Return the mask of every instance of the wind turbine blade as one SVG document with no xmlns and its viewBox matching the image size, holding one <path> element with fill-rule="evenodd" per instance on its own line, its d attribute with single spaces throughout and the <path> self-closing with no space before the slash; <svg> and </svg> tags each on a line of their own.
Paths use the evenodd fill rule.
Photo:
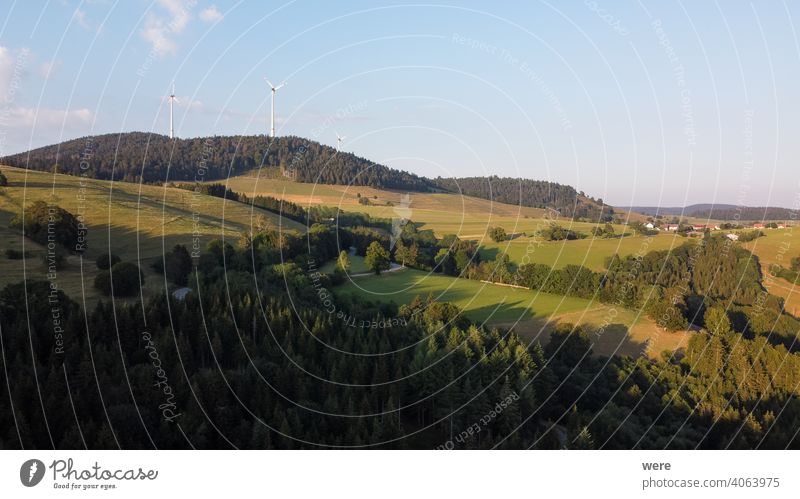
<svg viewBox="0 0 800 499">
<path fill-rule="evenodd" d="M 274 86 L 265 76 L 264 79 L 268 84 L 271 87 L 269 88 L 274 88 Z"/>
<path fill-rule="evenodd" d="M 287 84 L 284 82 L 280 84 L 276 87 L 275 86 L 275 90 L 277 90 L 285 86 Z"/>
</svg>

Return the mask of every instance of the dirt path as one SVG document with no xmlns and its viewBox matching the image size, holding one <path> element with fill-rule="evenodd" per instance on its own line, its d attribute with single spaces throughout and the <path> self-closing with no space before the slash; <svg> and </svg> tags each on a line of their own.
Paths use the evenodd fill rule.
<svg viewBox="0 0 800 499">
<path fill-rule="evenodd" d="M 390 269 L 381 272 L 384 273 L 393 272 L 401 270 L 407 268 L 399 264 L 392 262 L 390 265 Z M 362 272 L 364 273 L 351 274 L 350 277 L 358 277 L 375 275 L 375 272 Z"/>
</svg>

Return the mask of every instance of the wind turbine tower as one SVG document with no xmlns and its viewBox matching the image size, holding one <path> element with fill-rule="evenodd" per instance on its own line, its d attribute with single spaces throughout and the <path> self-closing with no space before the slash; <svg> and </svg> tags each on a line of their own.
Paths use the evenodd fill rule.
<svg viewBox="0 0 800 499">
<path fill-rule="evenodd" d="M 174 104 L 177 100 L 175 93 L 175 86 L 173 81 L 172 90 L 169 96 L 170 106 L 170 128 L 169 135 L 170 139 L 174 139 L 174 127 L 173 110 Z"/>
<path fill-rule="evenodd" d="M 265 77 L 264 79 L 268 84 L 271 90 L 271 117 L 270 124 L 271 122 L 270 131 L 270 136 L 274 138 L 275 136 L 275 96 L 278 89 L 282 88 L 285 84 L 285 82 L 275 86 Z"/>
<path fill-rule="evenodd" d="M 347 137 L 343 136 L 339 136 L 337 132 L 337 152 L 339 152 L 341 144 L 341 142 Z"/>
</svg>

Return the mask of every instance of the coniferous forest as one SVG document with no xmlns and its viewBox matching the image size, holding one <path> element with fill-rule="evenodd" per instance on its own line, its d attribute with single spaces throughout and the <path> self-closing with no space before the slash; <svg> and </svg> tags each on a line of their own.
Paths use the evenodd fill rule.
<svg viewBox="0 0 800 499">
<path fill-rule="evenodd" d="M 710 238 L 672 254 L 650 253 L 638 269 L 633 260 L 610 260 L 608 277 L 599 284 L 590 273 L 573 275 L 574 280 L 586 279 L 609 300 L 642 300 L 649 288 L 681 295 L 669 304 L 698 326 L 685 348 L 657 359 L 593 356 L 588 330 L 561 323 L 546 345 L 522 341 L 516 334 L 469 322 L 455 306 L 422 295 L 409 305 L 365 302 L 350 296 L 339 298 L 330 291 L 342 274 L 317 272 L 318 266 L 339 256 L 342 245 L 364 247 L 371 231 L 313 225 L 306 236 L 293 236 L 266 229 L 234 243 L 212 240 L 182 276 L 193 290 L 180 300 L 166 293 L 138 302 L 101 301 L 89 311 L 47 282 L 27 281 L 7 285 L 0 292 L 0 321 L 3 355 L 0 447 L 7 448 L 362 448 L 528 448 L 549 449 L 772 448 L 797 447 L 796 429 L 800 423 L 797 383 L 800 361 L 794 339 L 774 334 L 768 323 L 785 320 L 790 331 L 796 324 L 763 289 L 759 272 L 746 270 L 752 257 L 738 249 L 722 252 L 723 241 Z M 738 267 L 746 285 L 712 278 L 715 273 Z M 409 248 L 426 239 L 408 230 L 405 243 Z M 524 268 L 525 286 L 543 285 Z M 448 237 L 444 244 L 467 250 L 469 246 Z M 668 260 L 667 275 L 652 271 Z"/>
</svg>

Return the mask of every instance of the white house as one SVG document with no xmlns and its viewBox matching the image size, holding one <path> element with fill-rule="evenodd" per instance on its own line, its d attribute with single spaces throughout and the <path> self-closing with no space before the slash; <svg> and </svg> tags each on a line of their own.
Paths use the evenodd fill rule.
<svg viewBox="0 0 800 499">
<path fill-rule="evenodd" d="M 730 233 L 726 235 L 727 238 L 733 241 L 738 241 L 739 237 L 739 235 L 738 234 Z"/>
<path fill-rule="evenodd" d="M 645 224 L 645 227 L 648 229 L 654 229 L 654 224 L 650 222 L 649 222 Z"/>
</svg>

